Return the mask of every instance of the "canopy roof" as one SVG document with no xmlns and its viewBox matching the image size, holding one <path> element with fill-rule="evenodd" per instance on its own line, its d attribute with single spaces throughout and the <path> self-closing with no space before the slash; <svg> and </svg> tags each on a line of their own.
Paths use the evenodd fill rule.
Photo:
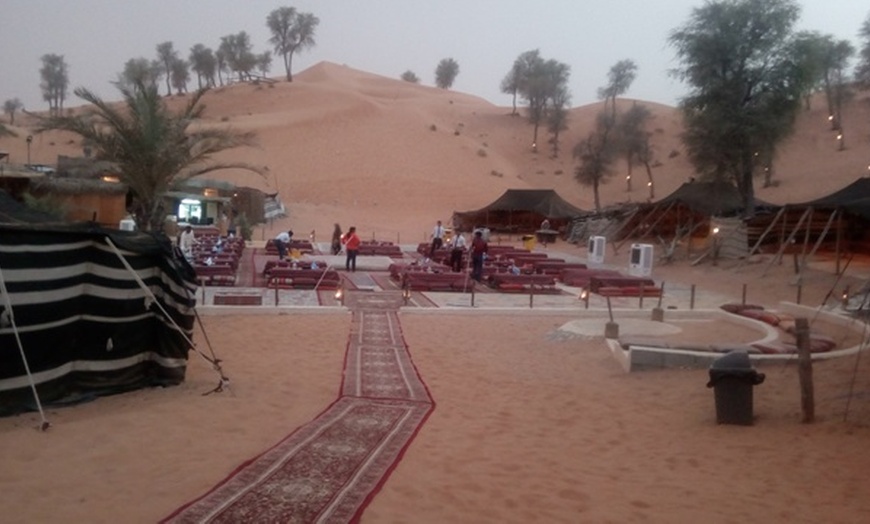
<svg viewBox="0 0 870 524">
<path fill-rule="evenodd" d="M 695 212 L 710 216 L 730 216 L 737 215 L 743 212 L 744 208 L 742 196 L 734 185 L 726 182 L 702 182 L 694 181 L 683 184 L 672 193 L 658 201 L 655 205 L 678 203 L 683 205 Z M 766 202 L 756 199 L 755 204 L 756 208 L 773 208 L 778 207 Z"/>
<path fill-rule="evenodd" d="M 567 202 L 553 190 L 546 189 L 542 190 L 536 189 L 510 189 L 489 205 L 475 211 L 470 211 L 465 213 L 480 213 L 490 211 L 531 211 L 551 219 L 568 218 L 585 213 L 584 211 Z"/>
<path fill-rule="evenodd" d="M 796 204 L 790 204 L 790 206 L 797 207 L 803 207 L 826 208 L 830 209 L 841 208 L 853 214 L 870 220 L 870 178 L 860 178 L 847 186 L 826 196 L 807 202 Z"/>
<path fill-rule="evenodd" d="M 454 226 L 463 229 L 483 226 L 496 230 L 536 230 L 544 219 L 550 221 L 551 227 L 555 229 L 585 212 L 562 199 L 554 190 L 544 189 L 508 189 L 503 195 L 487 206 L 476 210 L 464 212 L 455 212 L 453 218 Z"/>
</svg>

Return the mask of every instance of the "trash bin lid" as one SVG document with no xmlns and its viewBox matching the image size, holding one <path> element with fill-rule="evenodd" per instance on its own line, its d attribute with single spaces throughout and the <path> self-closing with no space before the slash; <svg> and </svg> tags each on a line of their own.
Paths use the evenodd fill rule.
<svg viewBox="0 0 870 524">
<path fill-rule="evenodd" d="M 711 365 L 711 370 L 722 370 L 727 369 L 732 370 L 736 369 L 743 370 L 748 370 L 752 369 L 751 361 L 747 352 L 740 350 L 735 350 L 729 352 L 713 361 Z"/>
</svg>

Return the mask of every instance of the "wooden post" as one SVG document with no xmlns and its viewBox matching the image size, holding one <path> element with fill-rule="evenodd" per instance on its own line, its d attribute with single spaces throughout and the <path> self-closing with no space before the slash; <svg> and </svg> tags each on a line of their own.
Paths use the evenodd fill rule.
<svg viewBox="0 0 870 524">
<path fill-rule="evenodd" d="M 279 304 L 279 287 L 276 283 L 275 290 L 275 306 L 277 307 Z"/>
<path fill-rule="evenodd" d="M 746 305 L 747 289 L 747 284 L 744 283 L 742 286 L 742 305 Z"/>
<path fill-rule="evenodd" d="M 639 302 L 639 309 L 643 309 L 643 302 L 645 290 L 645 287 L 643 282 L 642 281 L 640 285 Z"/>
<path fill-rule="evenodd" d="M 474 307 L 475 305 L 475 283 L 476 282 L 472 281 L 471 288 L 471 306 Z"/>
<path fill-rule="evenodd" d="M 809 326 L 807 318 L 797 318 L 795 323 L 798 353 L 798 367 L 801 395 L 802 423 L 810 423 L 814 422 L 814 392 L 812 366 L 812 360 L 810 350 Z"/>
<path fill-rule="evenodd" d="M 529 285 L 529 306 L 531 310 L 533 307 L 533 298 L 534 294 L 533 289 L 534 289 L 533 285 Z"/>
<path fill-rule="evenodd" d="M 695 298 L 695 291 L 696 287 L 695 284 L 691 284 L 690 301 L 690 310 L 694 310 Z"/>
<path fill-rule="evenodd" d="M 799 306 L 801 304 L 802 292 L 802 283 L 799 279 L 797 286 L 797 293 L 796 302 Z"/>
</svg>

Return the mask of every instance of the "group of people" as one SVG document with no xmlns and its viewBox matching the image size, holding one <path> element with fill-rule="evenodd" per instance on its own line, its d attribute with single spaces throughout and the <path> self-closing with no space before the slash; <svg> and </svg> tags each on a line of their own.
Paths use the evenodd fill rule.
<svg viewBox="0 0 870 524">
<path fill-rule="evenodd" d="M 452 271 L 461 273 L 463 256 L 468 250 L 472 268 L 471 278 L 478 282 L 482 281 L 483 266 L 488 250 L 488 245 L 480 230 L 475 230 L 470 247 L 466 244 L 465 236 L 457 230 L 450 241 L 450 263 Z M 433 229 L 429 254 L 431 260 L 434 256 L 436 251 L 444 246 L 445 229 L 439 219 Z"/>
</svg>

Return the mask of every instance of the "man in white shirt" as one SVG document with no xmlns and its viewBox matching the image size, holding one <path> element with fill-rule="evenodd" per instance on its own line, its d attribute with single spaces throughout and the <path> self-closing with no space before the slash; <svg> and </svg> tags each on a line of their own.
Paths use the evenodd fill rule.
<svg viewBox="0 0 870 524">
<path fill-rule="evenodd" d="M 189 261 L 193 261 L 193 251 L 194 245 L 198 243 L 193 232 L 192 227 L 188 225 L 179 236 L 178 245 L 184 257 Z"/>
<path fill-rule="evenodd" d="M 279 260 L 283 260 L 286 256 L 292 239 L 293 233 L 292 231 L 281 231 L 275 238 L 273 243 L 276 245 L 278 252 Z"/>
<path fill-rule="evenodd" d="M 431 248 L 430 249 L 429 258 L 432 259 L 437 249 L 441 248 L 443 245 L 443 238 L 445 233 L 444 228 L 441 221 L 439 219 L 436 225 L 433 229 L 432 238 Z"/>
<path fill-rule="evenodd" d="M 453 272 L 462 272 L 462 261 L 463 255 L 466 249 L 466 242 L 464 237 L 460 231 L 456 231 L 451 243 L 452 250 L 451 251 L 451 265 Z"/>
</svg>

